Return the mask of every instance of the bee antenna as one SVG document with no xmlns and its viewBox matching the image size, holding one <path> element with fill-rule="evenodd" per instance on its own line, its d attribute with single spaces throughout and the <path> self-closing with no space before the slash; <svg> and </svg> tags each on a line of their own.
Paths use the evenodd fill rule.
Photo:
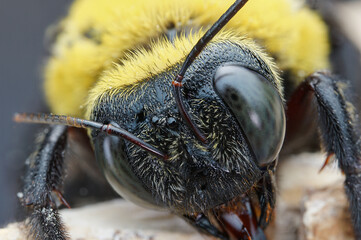
<svg viewBox="0 0 361 240">
<path fill-rule="evenodd" d="M 181 97 L 180 90 L 185 73 L 196 57 L 200 54 L 203 49 L 213 38 L 229 21 L 249 0 L 236 0 L 229 8 L 211 27 L 198 41 L 194 46 L 188 55 L 175 79 L 172 82 L 173 87 L 174 85 L 175 97 L 178 108 L 183 118 L 188 124 L 191 128 L 199 140 L 205 143 L 207 138 L 205 136 L 194 123 L 191 119 L 188 113 L 185 109 L 185 107 Z"/>
<path fill-rule="evenodd" d="M 87 128 L 96 129 L 106 133 L 110 135 L 122 137 L 126 140 L 156 156 L 166 160 L 168 159 L 168 156 L 159 150 L 150 145 L 129 132 L 119 127 L 117 127 L 111 124 L 105 124 L 93 121 L 71 117 L 70 116 L 49 114 L 41 113 L 16 113 L 13 118 L 15 122 L 32 123 L 49 124 L 53 124 L 62 125 L 79 128 L 82 128 L 89 129 Z"/>
</svg>

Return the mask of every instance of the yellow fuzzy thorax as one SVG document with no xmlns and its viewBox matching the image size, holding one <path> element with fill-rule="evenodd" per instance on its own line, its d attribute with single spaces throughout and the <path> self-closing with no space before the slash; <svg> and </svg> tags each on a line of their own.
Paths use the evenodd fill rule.
<svg viewBox="0 0 361 240">
<path fill-rule="evenodd" d="M 149 77 L 149 73 L 156 74 L 164 71 L 173 65 L 180 62 L 188 53 L 203 31 L 216 21 L 233 2 L 232 0 L 155 0 L 151 1 L 143 0 L 78 0 L 73 3 L 68 16 L 59 25 L 60 33 L 52 50 L 52 54 L 45 68 L 45 91 L 47 99 L 53 113 L 58 114 L 65 114 L 87 118 L 97 98 L 107 91 L 114 91 L 122 86 L 132 84 Z M 273 69 L 273 63 L 260 48 L 275 58 L 275 63 L 280 70 L 290 72 L 294 77 L 293 81 L 301 82 L 303 77 L 319 69 L 323 69 L 328 67 L 329 44 L 327 38 L 327 30 L 320 17 L 310 10 L 301 6 L 296 6 L 296 0 L 250 0 L 242 10 L 226 25 L 221 34 L 217 35 L 213 42 L 229 40 L 246 46 L 260 55 Z M 163 34 L 172 23 L 176 27 L 185 26 L 196 29 L 202 29 L 199 33 L 188 39 L 181 37 L 172 43 L 164 39 Z"/>
</svg>

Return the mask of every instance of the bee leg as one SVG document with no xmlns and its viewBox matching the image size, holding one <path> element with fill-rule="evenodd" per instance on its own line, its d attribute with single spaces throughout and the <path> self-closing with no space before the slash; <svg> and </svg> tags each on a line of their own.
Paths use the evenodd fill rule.
<svg viewBox="0 0 361 240">
<path fill-rule="evenodd" d="M 20 199 L 23 206 L 29 210 L 29 217 L 26 221 L 26 225 L 28 229 L 28 238 L 39 240 L 64 240 L 68 238 L 58 213 L 53 193 L 61 193 L 63 181 L 63 162 L 67 138 L 67 127 L 56 125 L 48 128 L 39 136 L 36 151 L 26 160 L 27 170 L 24 181 L 23 195 Z"/>
<path fill-rule="evenodd" d="M 340 168 L 344 173 L 346 178 L 344 187 L 349 200 L 351 216 L 352 217 L 356 239 L 361 239 L 361 165 L 360 142 L 360 138 L 357 115 L 354 113 L 352 104 L 346 100 L 344 92 L 345 83 L 341 82 L 337 77 L 327 72 L 317 72 L 309 76 L 296 92 L 296 94 L 306 96 L 313 95 L 317 106 L 320 132 L 322 143 L 328 155 L 334 154 L 338 160 L 338 164 Z"/>
<path fill-rule="evenodd" d="M 264 177 L 260 180 L 259 185 L 260 186 L 256 191 L 256 192 L 258 196 L 261 213 L 258 221 L 258 225 L 263 229 L 265 229 L 268 225 L 271 220 L 272 216 L 273 209 L 275 208 L 276 194 L 276 189 L 275 185 L 274 174 L 272 170 L 268 170 L 268 173 L 264 175 Z"/>
</svg>

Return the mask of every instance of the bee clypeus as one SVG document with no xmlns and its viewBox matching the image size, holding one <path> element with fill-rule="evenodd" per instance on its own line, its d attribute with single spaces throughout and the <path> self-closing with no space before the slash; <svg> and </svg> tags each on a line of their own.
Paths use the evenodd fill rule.
<svg viewBox="0 0 361 240">
<path fill-rule="evenodd" d="M 57 212 L 52 194 L 56 193 L 62 202 L 63 167 L 64 151 L 72 131 L 81 128 L 88 128 L 88 138 L 99 166 L 112 187 L 123 197 L 144 206 L 166 209 L 183 218 L 200 231 L 222 239 L 266 239 L 263 231 L 269 223 L 275 204 L 275 184 L 273 178 L 288 123 L 287 142 L 299 138 L 297 127 L 302 125 L 312 103 L 317 106 L 321 140 L 327 154 L 336 156 L 340 168 L 346 175 L 345 188 L 349 199 L 356 238 L 361 239 L 361 168 L 356 116 L 344 93 L 344 84 L 339 84 L 338 78 L 326 71 L 315 71 L 329 68 L 328 58 L 329 50 L 326 27 L 318 15 L 306 7 L 289 0 L 238 0 L 234 2 L 214 0 L 156 0 L 152 1 L 90 0 L 77 0 L 72 4 L 68 16 L 59 23 L 57 35 L 44 71 L 46 95 L 52 114 L 16 114 L 15 120 L 21 122 L 35 122 L 51 124 L 43 134 L 35 152 L 27 159 L 28 167 L 21 202 L 29 211 L 29 239 L 66 239 L 66 232 Z"/>
</svg>

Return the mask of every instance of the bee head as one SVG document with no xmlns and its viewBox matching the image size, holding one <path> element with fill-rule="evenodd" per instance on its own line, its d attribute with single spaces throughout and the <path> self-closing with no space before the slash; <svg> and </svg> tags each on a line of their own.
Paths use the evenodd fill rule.
<svg viewBox="0 0 361 240">
<path fill-rule="evenodd" d="M 169 84 L 176 75 L 180 67 L 179 63 L 164 72 L 140 82 L 135 86 L 128 86 L 111 93 L 102 95 L 92 112 L 91 120 L 120 126 L 167 155 L 167 160 L 161 159 L 122 139 L 93 130 L 92 135 L 96 156 L 109 181 L 121 195 L 141 204 L 148 203 L 155 206 L 170 208 L 177 212 L 189 212 L 202 211 L 229 201 L 233 198 L 245 193 L 261 179 L 269 166 L 273 166 L 283 141 L 285 128 L 285 121 L 283 105 L 276 83 L 276 77 L 265 61 L 252 51 L 236 44 L 225 41 L 211 44 L 193 62 L 183 80 L 183 86 L 180 92 L 187 111 L 192 120 L 206 137 L 206 143 L 199 140 L 192 129 L 184 120 L 177 107 L 172 86 Z"/>
</svg>

